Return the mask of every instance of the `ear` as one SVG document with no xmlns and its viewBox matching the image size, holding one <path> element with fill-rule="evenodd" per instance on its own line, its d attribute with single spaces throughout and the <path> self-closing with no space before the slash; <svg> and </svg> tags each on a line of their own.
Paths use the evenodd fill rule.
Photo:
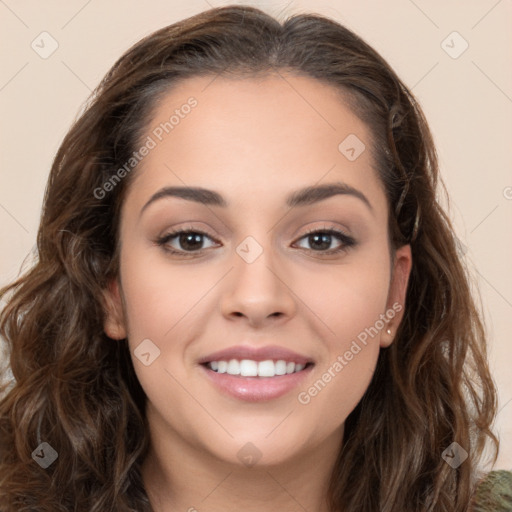
<svg viewBox="0 0 512 512">
<path fill-rule="evenodd" d="M 382 333 L 380 347 L 388 347 L 393 342 L 399 325 L 405 313 L 405 305 L 408 282 L 412 266 L 412 254 L 410 245 L 405 245 L 396 250 L 392 269 L 392 273 L 386 308 L 386 315 L 389 320 Z"/>
<path fill-rule="evenodd" d="M 118 340 L 124 339 L 127 337 L 127 333 L 119 284 L 117 279 L 112 279 L 103 294 L 105 315 L 104 324 L 104 331 L 110 338 Z"/>
</svg>

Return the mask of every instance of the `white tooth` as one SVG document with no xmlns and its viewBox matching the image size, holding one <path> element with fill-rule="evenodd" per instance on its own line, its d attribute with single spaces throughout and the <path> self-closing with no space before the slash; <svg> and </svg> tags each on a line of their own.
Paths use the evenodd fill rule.
<svg viewBox="0 0 512 512">
<path fill-rule="evenodd" d="M 245 359 L 247 360 L 244 360 L 240 361 L 240 374 L 243 376 L 257 376 L 258 374 L 258 363 L 255 361 Z"/>
<path fill-rule="evenodd" d="M 278 375 L 285 375 L 286 373 L 286 365 L 287 365 L 286 361 L 282 360 L 278 360 L 275 364 L 275 374 Z"/>
<path fill-rule="evenodd" d="M 262 361 L 258 363 L 258 376 L 263 377 L 274 377 L 275 375 L 275 366 L 273 360 L 265 360 L 267 361 Z"/>
<path fill-rule="evenodd" d="M 227 361 L 212 361 L 208 364 L 209 368 L 218 373 L 227 373 L 233 375 L 238 375 L 252 377 L 271 377 L 284 375 L 294 373 L 303 370 L 306 365 L 292 362 L 287 362 L 283 360 L 279 360 L 275 362 L 273 360 L 257 361 L 247 359 L 239 361 L 234 359 Z"/>
<path fill-rule="evenodd" d="M 233 359 L 229 361 L 227 368 L 227 373 L 233 375 L 239 375 L 240 373 L 240 363 L 235 359 Z"/>
</svg>

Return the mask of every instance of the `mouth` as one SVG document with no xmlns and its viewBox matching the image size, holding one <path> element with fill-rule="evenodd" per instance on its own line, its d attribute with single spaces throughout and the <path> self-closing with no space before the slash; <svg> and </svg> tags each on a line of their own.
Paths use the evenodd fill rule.
<svg viewBox="0 0 512 512">
<path fill-rule="evenodd" d="M 314 360 L 304 354 L 300 354 L 285 347 L 276 345 L 256 347 L 247 343 L 227 348 L 210 354 L 198 360 L 203 375 L 216 391 L 223 395 L 238 401 L 251 402 L 262 402 L 272 400 L 289 394 L 308 378 L 315 364 Z"/>
<path fill-rule="evenodd" d="M 307 379 L 315 365 L 312 361 L 304 361 L 300 362 L 284 359 L 265 359 L 261 360 L 251 359 L 220 359 L 202 362 L 199 366 L 208 383 L 221 395 L 240 402 L 252 403 L 259 402 L 266 402 L 288 396 L 291 400 L 293 391 L 298 394 L 300 385 L 305 388 L 304 381 Z"/>
</svg>

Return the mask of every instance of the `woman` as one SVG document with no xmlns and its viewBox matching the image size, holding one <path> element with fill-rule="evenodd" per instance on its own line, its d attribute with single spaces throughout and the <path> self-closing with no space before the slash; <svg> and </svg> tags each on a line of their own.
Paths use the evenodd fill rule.
<svg viewBox="0 0 512 512">
<path fill-rule="evenodd" d="M 316 15 L 297 15 L 282 24 L 255 8 L 233 6 L 211 10 L 162 29 L 140 41 L 113 66 L 62 143 L 51 170 L 38 237 L 38 263 L 1 293 L 9 298 L 1 316 L 1 331 L 12 351 L 10 363 L 15 381 L 6 388 L 0 406 L 0 508 L 5 512 L 24 510 L 150 511 L 304 509 L 314 511 L 466 511 L 472 505 L 485 443 L 499 447 L 491 428 L 496 411 L 496 395 L 486 359 L 486 339 L 449 219 L 437 201 L 438 168 L 432 138 L 419 105 L 387 63 L 361 39 L 335 22 Z"/>
</svg>

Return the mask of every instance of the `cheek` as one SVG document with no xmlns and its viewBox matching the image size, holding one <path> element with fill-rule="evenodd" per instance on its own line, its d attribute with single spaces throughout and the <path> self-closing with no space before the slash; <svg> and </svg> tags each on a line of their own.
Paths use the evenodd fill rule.
<svg viewBox="0 0 512 512">
<path fill-rule="evenodd" d="M 177 383 L 187 379 L 184 357 L 188 334 L 198 323 L 199 308 L 195 306 L 208 287 L 200 286 L 195 288 L 190 286 L 190 276 L 164 262 L 152 261 L 141 251 L 134 251 L 122 256 L 121 262 L 123 289 L 125 300 L 125 313 L 128 320 L 128 342 L 136 375 L 150 402 L 170 416 L 175 414 L 179 418 L 184 418 L 186 412 L 190 407 L 190 398 Z"/>
<path fill-rule="evenodd" d="M 371 328 L 385 311 L 389 290 L 390 269 L 388 257 L 377 257 L 372 253 L 355 256 L 345 264 L 311 268 L 297 272 L 294 288 L 294 292 L 305 304 L 308 316 L 312 314 L 317 318 L 323 339 L 328 340 L 331 346 L 341 349 L 347 341 L 356 337 L 367 328 Z"/>
<path fill-rule="evenodd" d="M 360 400 L 371 382 L 380 350 L 380 337 L 386 326 L 386 321 L 392 318 L 386 314 L 386 306 L 389 287 L 389 259 L 381 257 L 376 257 L 371 254 L 367 257 L 363 256 L 351 265 L 331 267 L 324 274 L 316 272 L 313 279 L 306 273 L 300 286 L 301 296 L 317 319 L 314 324 L 319 344 L 323 344 L 326 350 L 326 356 L 316 370 L 312 385 L 301 390 L 297 401 L 314 417 L 323 417 L 325 424 L 333 428 L 343 422 Z"/>
<path fill-rule="evenodd" d="M 380 336 L 386 325 L 382 318 L 385 313 L 387 288 L 385 279 L 381 284 L 374 280 L 364 286 L 359 282 L 341 287 L 330 294 L 320 295 L 312 302 L 317 311 L 321 312 L 322 322 L 317 322 L 317 327 L 321 325 L 322 333 L 317 329 L 319 345 L 323 344 L 325 356 L 315 370 L 315 375 L 310 385 L 300 390 L 297 400 L 305 409 L 307 416 L 311 418 L 323 418 L 322 429 L 332 430 L 338 427 L 354 409 L 363 396 L 372 380 L 380 350 Z"/>
<path fill-rule="evenodd" d="M 219 278 L 217 273 L 204 274 L 204 279 L 199 279 L 191 266 L 186 268 L 170 264 L 163 256 L 155 257 L 146 250 L 135 247 L 121 256 L 123 292 L 125 299 L 125 313 L 128 320 L 128 342 L 138 380 L 152 400 L 158 400 L 159 393 L 163 393 L 162 404 L 169 404 L 168 394 L 170 389 L 179 394 L 180 390 L 173 376 L 180 382 L 190 377 L 191 369 L 186 360 L 188 342 L 201 334 L 201 329 L 204 324 L 204 296 Z M 150 353 L 142 358 L 138 356 Z"/>
<path fill-rule="evenodd" d="M 369 385 L 373 376 L 379 352 L 378 346 L 372 345 L 365 346 L 359 342 L 359 348 L 353 345 L 343 351 L 339 351 L 335 358 L 319 370 L 309 386 L 300 390 L 297 398 L 299 410 L 305 422 L 310 423 L 309 428 L 320 435 L 324 432 L 331 432 L 340 427 L 361 400 Z M 351 354 L 349 361 L 347 357 L 347 352 Z"/>
<path fill-rule="evenodd" d="M 174 328 L 200 298 L 207 288 L 206 285 L 191 286 L 189 273 L 171 265 L 162 258 L 150 258 L 142 251 L 134 251 L 127 255 L 123 256 L 121 260 L 123 291 L 126 302 L 126 313 L 131 343 L 135 343 L 137 339 L 147 337 L 162 340 L 171 335 Z"/>
</svg>

